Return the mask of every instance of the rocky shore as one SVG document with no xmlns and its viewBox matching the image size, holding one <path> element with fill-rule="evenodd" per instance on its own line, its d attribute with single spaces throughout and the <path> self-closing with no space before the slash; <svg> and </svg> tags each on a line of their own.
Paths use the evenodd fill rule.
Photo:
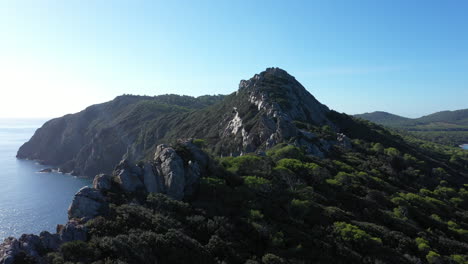
<svg viewBox="0 0 468 264">
<path fill-rule="evenodd" d="M 84 187 L 77 192 L 68 210 L 68 222 L 63 225 L 58 225 L 56 233 L 52 234 L 46 231 L 42 232 L 38 235 L 30 234 L 24 234 L 18 238 L 8 237 L 0 246 L 0 264 L 11 264 L 28 260 L 46 264 L 45 253 L 55 251 L 64 243 L 78 240 L 87 241 L 87 233 L 86 222 L 100 215 L 104 215 L 108 212 L 110 198 L 106 195 L 111 191 L 129 195 L 145 195 L 149 193 L 162 193 L 174 199 L 179 200 L 189 197 L 195 193 L 200 179 L 207 171 L 210 165 L 209 156 L 190 140 L 179 140 L 174 147 L 163 144 L 157 146 L 153 160 L 149 162 L 141 162 L 135 165 L 124 159 L 118 164 L 111 175 L 103 174 L 96 175 L 93 181 L 93 187 Z"/>
</svg>

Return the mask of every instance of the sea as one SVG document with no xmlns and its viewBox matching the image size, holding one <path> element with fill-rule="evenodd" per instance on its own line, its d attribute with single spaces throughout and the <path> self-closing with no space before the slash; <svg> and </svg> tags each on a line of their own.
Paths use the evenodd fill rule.
<svg viewBox="0 0 468 264">
<path fill-rule="evenodd" d="M 67 210 L 76 192 L 81 188 L 90 184 L 92 180 L 59 173 L 38 173 L 43 169 L 49 167 L 30 160 L 20 160 L 15 157 L 18 149 L 23 143 L 29 140 L 34 133 L 46 120 L 38 119 L 0 119 L 0 240 L 10 236 L 17 237 L 24 233 L 38 234 L 44 230 L 55 233 L 57 224 L 64 224 L 67 220 Z"/>
</svg>

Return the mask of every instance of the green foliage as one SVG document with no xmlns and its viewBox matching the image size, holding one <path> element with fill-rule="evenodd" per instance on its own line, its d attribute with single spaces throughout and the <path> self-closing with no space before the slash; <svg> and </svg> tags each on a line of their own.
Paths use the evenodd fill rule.
<svg viewBox="0 0 468 264">
<path fill-rule="evenodd" d="M 266 192 L 271 190 L 272 189 L 272 185 L 270 181 L 264 178 L 253 176 L 247 176 L 243 177 L 245 185 L 254 190 L 259 191 Z"/>
<path fill-rule="evenodd" d="M 426 256 L 426 261 L 427 259 L 428 263 L 432 264 L 433 263 L 437 263 L 439 262 L 440 254 L 437 253 L 433 251 L 429 251 L 429 252 Z"/>
<path fill-rule="evenodd" d="M 237 157 L 229 157 L 221 159 L 221 164 L 229 171 L 236 174 L 243 176 L 250 175 L 263 176 L 271 172 L 271 166 L 270 162 L 266 159 L 262 157 L 254 155 L 244 155 Z"/>
<path fill-rule="evenodd" d="M 401 155 L 400 151 L 395 148 L 391 147 L 390 148 L 386 148 L 384 151 L 385 154 L 391 157 L 399 157 Z"/>
<path fill-rule="evenodd" d="M 294 146 L 290 145 L 282 144 L 278 144 L 273 148 L 269 150 L 266 154 L 271 157 L 274 161 L 278 161 L 282 159 L 288 158 L 292 159 L 303 160 L 304 158 L 304 151 Z"/>
<path fill-rule="evenodd" d="M 419 251 L 427 252 L 431 249 L 429 245 L 429 243 L 426 239 L 419 237 L 418 236 L 415 240 L 417 246 Z"/>
<path fill-rule="evenodd" d="M 84 261 L 88 259 L 93 257 L 93 249 L 86 243 L 82 241 L 71 241 L 73 242 L 68 242 L 63 244 L 60 248 L 60 252 L 61 252 L 65 261 L 71 261 L 75 262 Z"/>
<path fill-rule="evenodd" d="M 297 219 L 302 219 L 309 213 L 311 205 L 311 202 L 307 200 L 304 200 L 294 199 L 291 201 L 290 208 L 292 217 L 296 218 Z"/>
<path fill-rule="evenodd" d="M 193 144 L 194 144 L 200 148 L 204 148 L 206 145 L 206 141 L 203 139 L 195 139 L 193 140 Z"/>
<path fill-rule="evenodd" d="M 263 220 L 264 216 L 259 210 L 255 210 L 251 209 L 250 211 L 249 218 L 255 221 Z"/>
<path fill-rule="evenodd" d="M 262 263 L 265 264 L 284 264 L 285 262 L 282 258 L 270 253 L 266 254 L 262 257 Z"/>
<path fill-rule="evenodd" d="M 335 222 L 333 225 L 334 231 L 342 240 L 361 243 L 371 241 L 375 241 L 379 243 L 381 243 L 381 239 L 380 238 L 372 237 L 364 231 L 358 228 L 357 226 L 343 222 Z"/>
<path fill-rule="evenodd" d="M 375 143 L 374 145 L 373 143 L 372 149 L 374 152 L 379 153 L 383 153 L 384 151 L 384 146 L 380 143 Z"/>
<path fill-rule="evenodd" d="M 468 256 L 466 255 L 462 255 L 454 254 L 456 255 L 451 255 L 450 257 L 455 263 L 460 264 L 467 264 L 468 262 Z"/>
</svg>

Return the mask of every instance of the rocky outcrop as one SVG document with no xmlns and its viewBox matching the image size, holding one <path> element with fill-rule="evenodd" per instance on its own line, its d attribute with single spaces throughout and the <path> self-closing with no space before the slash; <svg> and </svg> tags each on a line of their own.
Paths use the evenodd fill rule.
<svg viewBox="0 0 468 264">
<path fill-rule="evenodd" d="M 97 174 L 93 180 L 93 188 L 105 191 L 110 190 L 112 186 L 111 181 L 111 176 L 106 174 L 99 174 L 98 176 Z"/>
<path fill-rule="evenodd" d="M 70 220 L 76 218 L 80 219 L 82 218 L 89 219 L 101 214 L 105 213 L 107 211 L 108 205 L 104 197 L 100 191 L 94 188 L 91 188 L 86 186 L 81 189 L 76 193 L 72 202 L 68 210 L 68 216 Z"/>
<path fill-rule="evenodd" d="M 144 187 L 143 183 L 141 179 L 142 179 L 143 170 L 139 166 L 132 164 L 129 160 L 123 159 L 115 169 L 113 173 L 113 176 L 115 180 L 119 185 L 125 192 L 134 192 Z"/>
<path fill-rule="evenodd" d="M 121 161 L 115 169 L 113 173 L 113 180 L 121 190 L 127 193 L 139 192 L 158 193 L 163 193 L 174 199 L 180 200 L 187 196 L 192 195 L 196 190 L 200 178 L 209 168 L 209 157 L 190 140 L 184 140 L 177 143 L 176 147 L 172 147 L 164 144 L 158 145 L 152 161 L 135 165 L 126 160 Z M 103 180 L 103 176 L 98 175 L 95 179 L 97 189 L 101 189 L 98 183 Z"/>
<path fill-rule="evenodd" d="M 79 240 L 84 241 L 86 241 L 87 237 L 87 231 L 86 227 L 77 220 L 71 219 L 64 225 L 58 225 L 57 228 L 57 235 L 58 233 L 60 243 L 62 243 Z"/>
<path fill-rule="evenodd" d="M 165 145 L 159 145 L 156 150 L 154 161 L 156 162 L 154 164 L 159 176 L 163 179 L 165 192 L 169 196 L 175 199 L 182 199 L 184 195 L 185 180 L 184 165 L 184 161 L 177 153 L 174 149 Z"/>
<path fill-rule="evenodd" d="M 12 237 L 6 238 L 0 246 L 0 264 L 6 264 L 23 263 L 20 261 L 27 257 L 32 259 L 38 263 L 46 263 L 42 256 L 43 252 L 57 250 L 62 243 L 67 241 L 62 240 L 58 234 L 50 234 L 49 232 L 43 231 L 39 236 L 31 234 L 24 234 L 18 239 Z"/>
</svg>

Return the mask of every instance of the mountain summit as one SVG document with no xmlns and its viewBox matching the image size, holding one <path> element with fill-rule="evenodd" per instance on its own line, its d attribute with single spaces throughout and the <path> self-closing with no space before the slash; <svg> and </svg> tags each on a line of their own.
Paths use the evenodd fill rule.
<svg viewBox="0 0 468 264">
<path fill-rule="evenodd" d="M 154 97 L 125 95 L 105 103 L 91 106 L 78 113 L 51 120 L 38 129 L 32 138 L 19 149 L 17 157 L 25 159 L 35 159 L 47 164 L 57 165 L 65 172 L 72 172 L 78 175 L 92 176 L 101 172 L 110 172 L 115 164 L 125 155 L 127 159 L 135 161 L 148 159 L 157 144 L 174 141 L 179 138 L 192 138 L 203 139 L 207 148 L 217 155 L 226 156 L 236 156 L 252 152 L 265 151 L 280 143 L 287 143 L 303 147 L 309 155 L 323 156 L 335 145 L 339 143 L 337 139 L 343 140 L 343 136 L 335 134 L 325 140 L 316 136 L 315 128 L 326 125 L 336 130 L 337 126 L 327 117 L 331 111 L 327 107 L 319 102 L 291 75 L 279 68 L 268 68 L 264 71 L 254 75 L 250 80 L 241 80 L 238 91 L 227 96 L 211 96 L 193 97 L 173 95 L 163 95 Z"/>
</svg>

